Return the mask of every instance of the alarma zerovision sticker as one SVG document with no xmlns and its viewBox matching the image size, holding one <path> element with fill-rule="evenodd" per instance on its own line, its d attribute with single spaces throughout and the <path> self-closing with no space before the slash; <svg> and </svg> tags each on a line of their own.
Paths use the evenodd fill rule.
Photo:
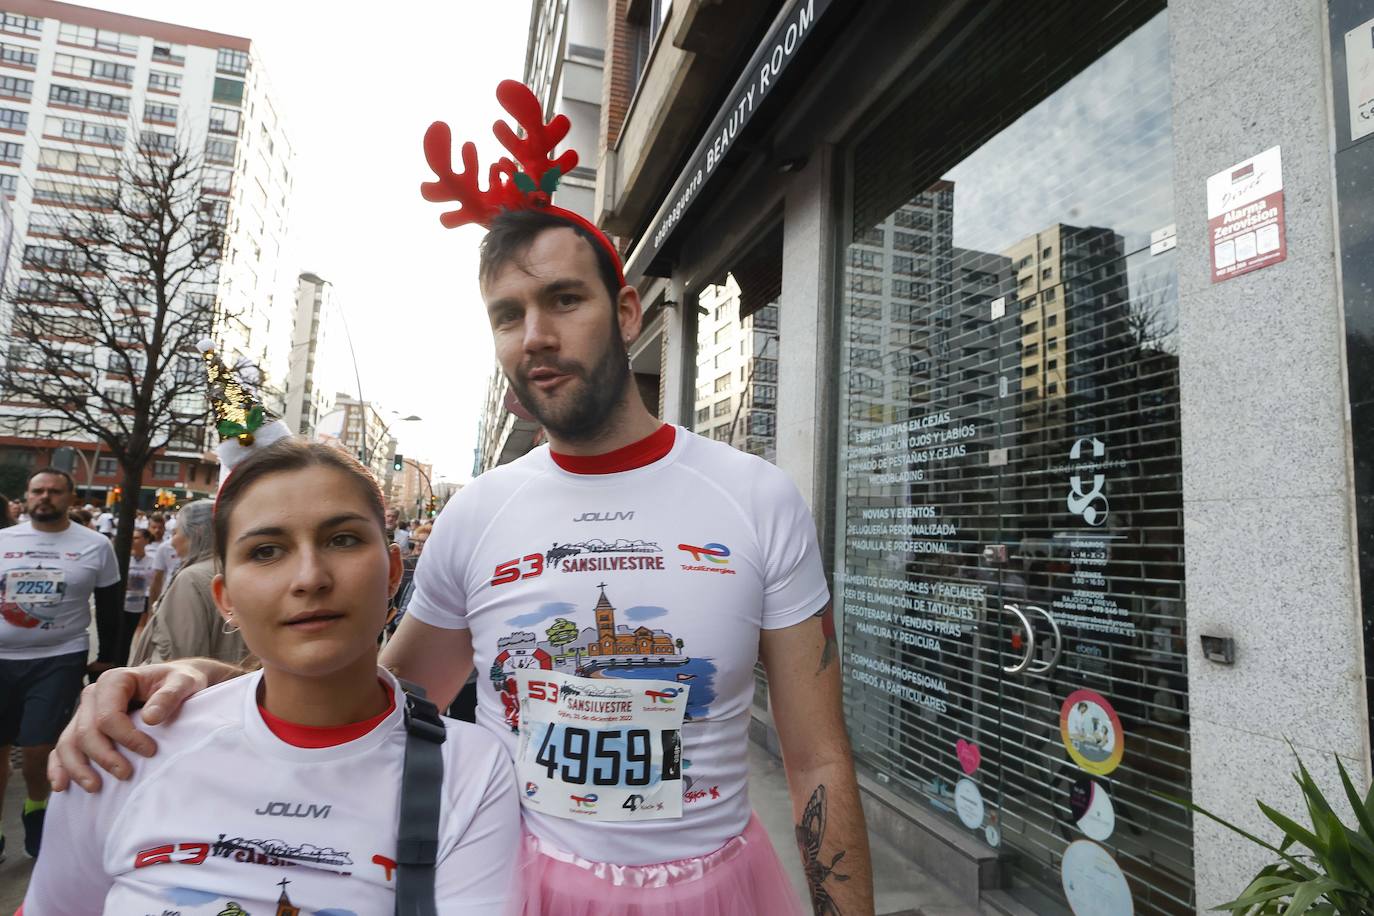
<svg viewBox="0 0 1374 916">
<path fill-rule="evenodd" d="M 1062 706 L 1060 719 L 1061 737 L 1068 754 L 1079 767 L 1093 775 L 1106 776 L 1117 768 L 1124 756 L 1124 734 L 1120 719 L 1108 701 L 1094 691 L 1078 690 L 1069 695 Z"/>
<path fill-rule="evenodd" d="M 1073 820 L 1084 835 L 1095 840 L 1104 841 L 1114 832 L 1115 824 L 1114 806 L 1104 786 L 1093 779 L 1081 778 L 1071 785 L 1069 802 Z"/>
<path fill-rule="evenodd" d="M 1063 855 L 1061 877 L 1065 895 L 1075 916 L 1133 916 L 1133 902 L 1128 883 L 1118 864 L 1103 847 L 1089 840 L 1078 840 L 1068 846 Z"/>
</svg>

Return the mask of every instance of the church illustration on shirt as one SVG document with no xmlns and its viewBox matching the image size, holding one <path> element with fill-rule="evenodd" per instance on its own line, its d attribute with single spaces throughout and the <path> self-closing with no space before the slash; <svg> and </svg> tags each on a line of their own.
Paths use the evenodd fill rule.
<svg viewBox="0 0 1374 916">
<path fill-rule="evenodd" d="M 537 632 L 517 631 L 499 639 L 488 675 L 495 691 L 502 695 L 507 723 L 515 730 L 518 726 L 518 707 L 514 687 L 514 672 L 524 669 L 552 670 L 584 677 L 644 678 L 676 681 L 690 686 L 689 718 L 704 718 L 714 697 L 713 680 L 715 669 L 708 659 L 691 657 L 685 654 L 685 642 L 668 630 L 617 623 L 617 609 L 607 596 L 605 583 L 600 583 L 600 595 L 593 609 L 594 625 L 579 628 L 573 620 L 559 615 L 544 631 L 542 640 Z"/>
</svg>

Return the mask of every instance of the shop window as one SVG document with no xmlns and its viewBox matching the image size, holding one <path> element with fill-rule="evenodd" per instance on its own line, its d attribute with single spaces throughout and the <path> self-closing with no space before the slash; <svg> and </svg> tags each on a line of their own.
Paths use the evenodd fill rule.
<svg viewBox="0 0 1374 916">
<path fill-rule="evenodd" d="M 1176 252 L 1150 255 L 1150 232 L 1174 221 L 1168 14 L 1159 0 L 1127 0 L 1109 5 L 1031 0 L 1000 7 L 996 22 L 950 34 L 943 63 L 920 62 L 850 144 L 842 266 L 834 543 L 837 580 L 866 583 L 859 595 L 836 594 L 843 616 L 846 719 L 857 759 L 911 809 L 955 813 L 951 788 L 967 779 L 977 786 L 985 816 L 971 840 L 981 843 L 992 822 L 1014 892 L 1067 912 L 1060 866 L 1075 831 L 1063 814 L 1064 780 L 1077 777 L 1045 762 L 1063 760 L 1059 704 L 1075 690 L 1109 691 L 1125 735 L 1149 735 L 1151 759 L 1127 760 L 1112 774 L 1113 792 L 1188 796 L 1190 763 L 1178 354 L 1171 337 L 1150 329 L 1177 327 Z M 1151 916 L 1196 911 L 1190 815 L 1181 805 L 1116 808 L 1117 829 L 1101 846 L 1130 874 L 1134 912 Z M 1039 646 L 1059 646 L 1063 655 L 1049 678 L 1003 674 L 1025 643 L 1009 603 L 1030 614 Z M 949 748 L 959 740 L 980 747 L 982 764 L 972 778 Z M 1021 316 L 990 321 L 989 303 L 1000 297 Z M 877 254 L 889 257 L 891 282 L 873 284 Z M 986 563 L 985 547 L 1006 548 L 1006 562 Z M 1131 168 L 1110 167 L 1129 148 Z M 874 251 L 891 234 L 892 253 Z M 931 605 L 930 595 L 960 596 Z"/>
</svg>

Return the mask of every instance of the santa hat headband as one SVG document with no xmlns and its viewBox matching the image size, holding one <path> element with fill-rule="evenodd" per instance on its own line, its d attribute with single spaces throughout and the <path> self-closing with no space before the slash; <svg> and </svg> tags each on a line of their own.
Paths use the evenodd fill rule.
<svg viewBox="0 0 1374 916">
<path fill-rule="evenodd" d="M 504 80 L 498 85 L 495 96 L 521 129 L 520 135 L 506 122 L 498 119 L 493 126 L 495 136 L 514 158 L 503 157 L 489 167 L 487 191 L 480 190 L 476 146 L 471 141 L 463 143 L 460 153 L 463 171 L 454 173 L 452 161 L 452 136 L 448 124 L 436 120 L 424 134 L 425 157 L 437 180 L 421 183 L 421 195 L 430 202 L 459 202 L 459 209 L 442 213 L 439 222 L 448 229 L 471 223 L 486 227 L 504 210 L 539 209 L 586 231 L 609 257 L 622 287 L 626 285 L 620 255 L 613 243 L 595 225 L 578 214 L 551 204 L 551 197 L 560 179 L 578 165 L 578 154 L 570 148 L 553 158 L 553 148 L 565 138 L 572 124 L 562 113 L 545 122 L 541 104 L 530 88 L 515 80 Z"/>
</svg>

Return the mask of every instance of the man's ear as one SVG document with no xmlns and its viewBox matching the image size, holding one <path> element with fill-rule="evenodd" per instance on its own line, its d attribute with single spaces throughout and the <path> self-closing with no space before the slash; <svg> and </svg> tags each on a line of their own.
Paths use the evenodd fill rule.
<svg viewBox="0 0 1374 916">
<path fill-rule="evenodd" d="M 219 612 L 226 622 L 231 621 L 234 609 L 227 591 L 226 579 L 222 572 L 213 577 L 211 585 L 212 596 Z"/>
<path fill-rule="evenodd" d="M 627 345 L 637 339 L 642 329 L 643 312 L 642 303 L 637 289 L 631 286 L 625 286 L 618 293 L 616 305 L 618 323 L 622 337 Z"/>
</svg>

